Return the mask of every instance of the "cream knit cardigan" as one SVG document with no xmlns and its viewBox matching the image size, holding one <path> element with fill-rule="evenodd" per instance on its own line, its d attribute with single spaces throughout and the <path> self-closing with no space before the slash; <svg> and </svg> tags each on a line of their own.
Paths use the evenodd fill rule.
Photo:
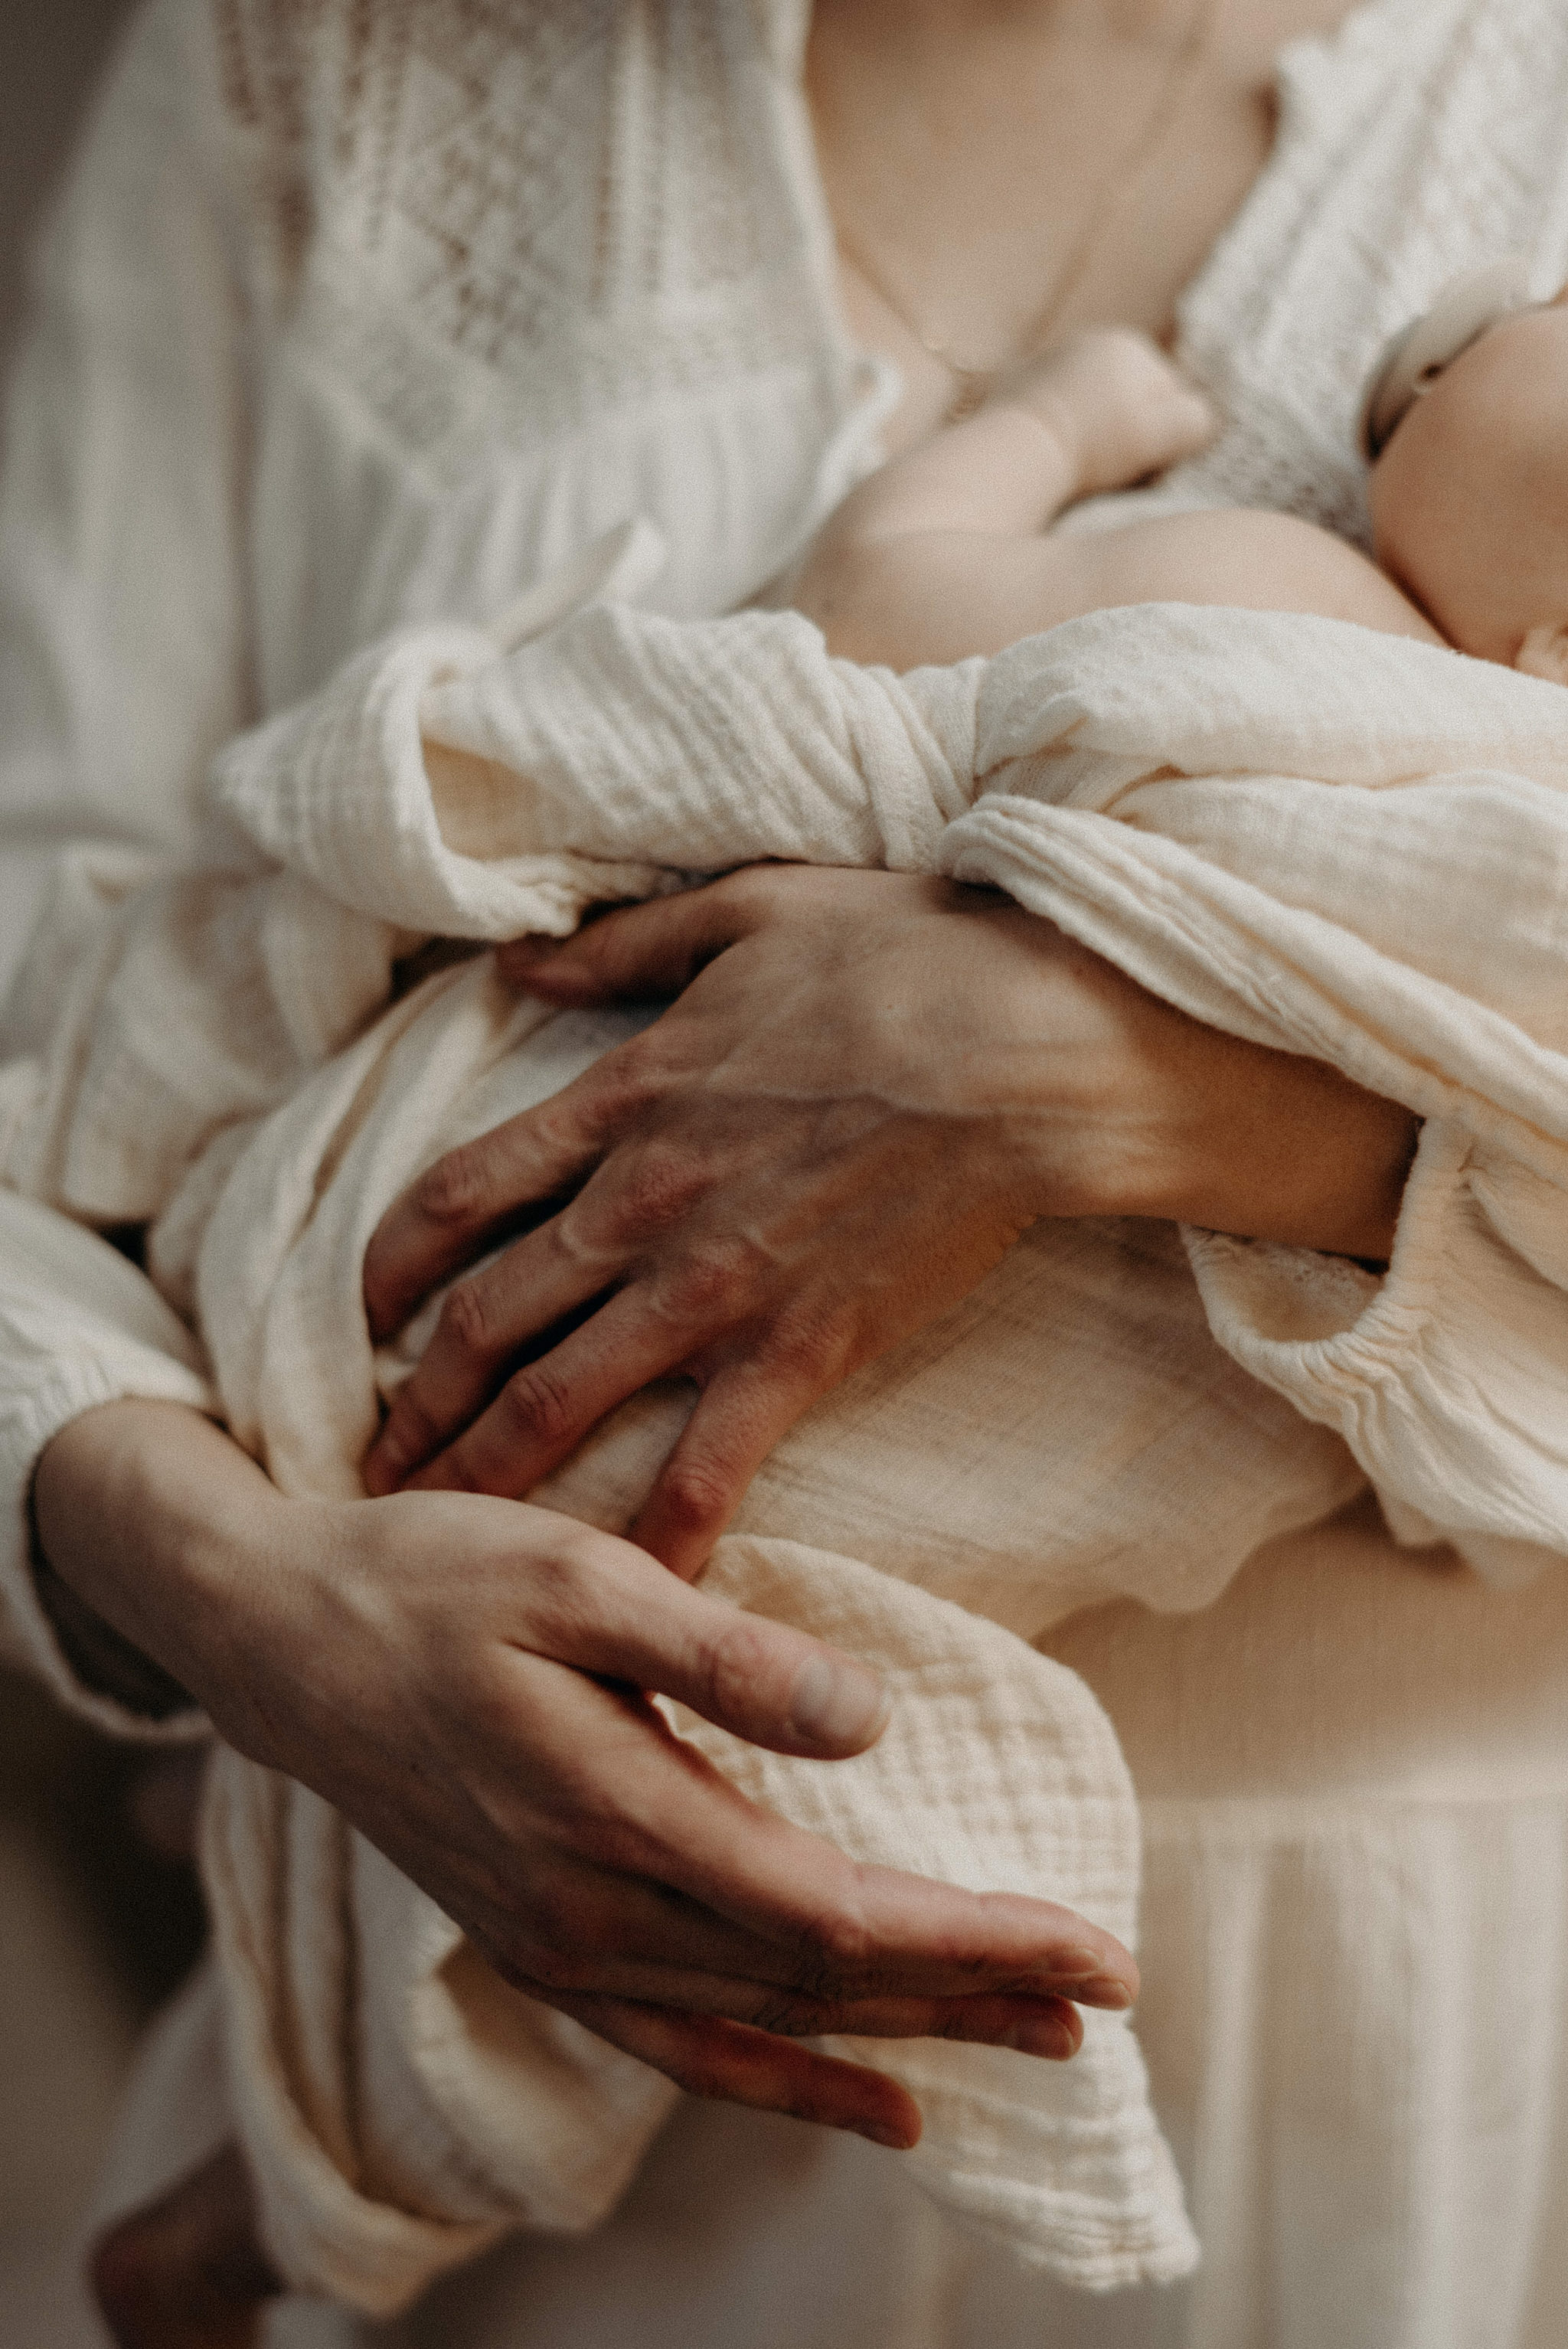
<svg viewBox="0 0 1568 2349">
<path fill-rule="evenodd" d="M 203 750 L 245 713 L 242 650 L 250 636 L 263 709 L 295 698 L 378 623 L 439 611 L 476 619 L 627 511 L 653 513 L 672 547 L 659 597 L 674 612 L 722 605 L 776 566 L 861 459 L 877 392 L 853 411 L 853 370 L 826 305 L 825 242 L 787 64 L 797 27 L 773 26 L 773 52 L 739 15 L 624 12 L 605 34 L 503 36 L 453 9 L 377 34 L 324 10 L 292 61 L 287 29 L 231 11 L 160 9 L 133 51 L 56 250 L 56 335 L 37 345 L 18 407 L 7 575 L 19 648 L 14 837 L 80 812 L 80 829 L 144 830 L 180 845 L 175 773 L 191 791 Z M 1329 430 L 1375 341 L 1449 268 L 1505 245 L 1534 252 L 1545 283 L 1563 272 L 1562 32 L 1554 11 L 1395 7 L 1364 8 L 1336 47 L 1295 53 L 1277 160 L 1188 302 L 1188 351 L 1233 405 L 1233 430 L 1168 496 L 1268 496 L 1355 524 L 1355 473 Z M 1291 1252 L 1212 1253 L 1207 1287 L 1216 1334 L 1302 1406 L 1339 1424 L 1411 1533 L 1454 1528 L 1480 1564 L 1514 1568 L 1562 1526 L 1562 1461 L 1546 1409 L 1513 1410 L 1518 1385 L 1549 1398 L 1560 1361 L 1551 1173 L 1493 1121 L 1430 1140 L 1382 1295 L 1352 1294 Z M 15 1179 L 85 1219 L 124 1212 L 123 1110 L 130 1087 L 145 1135 L 191 1130 L 163 1112 L 201 1088 L 163 1036 L 58 1019 L 64 981 L 95 996 L 118 956 L 164 952 L 187 980 L 243 935 L 287 949 L 287 890 L 265 876 L 234 891 L 221 920 L 181 920 L 181 885 L 118 911 L 139 866 L 100 855 L 78 864 L 14 1017 L 32 1056 L 6 1074 Z M 118 1261 L 18 1209 L 14 1227 L 36 1257 L 6 1268 L 6 1438 L 18 1488 L 50 1428 L 109 1392 L 206 1393 L 191 1343 Z M 537 205 L 482 173 L 486 111 L 511 108 L 577 137 L 595 93 L 606 128 L 593 212 L 535 152 Z M 100 420 L 111 444 L 133 416 L 162 497 L 101 502 L 83 463 L 51 470 L 48 441 Z M 312 996 L 283 985 L 256 1046 L 255 1112 L 343 1040 L 311 1029 Z M 9 1589 L 17 1641 L 60 1673 L 17 1558 Z M 1394 1420 L 1418 1430 L 1418 1473 L 1391 1469 L 1369 1430 Z M 773 507 L 745 437 L 748 398 L 773 425 Z M 108 524 L 100 597 L 74 602 L 83 539 Z M 1350 233 L 1382 239 L 1385 270 L 1345 281 Z M 514 389 L 533 433 L 532 463 L 499 441 Z M 296 524 L 307 501 L 346 524 L 334 546 Z M 142 1167 L 134 1214 L 160 1206 L 167 1163 Z M 773 165 L 792 238 L 754 201 Z M 236 471 L 235 426 L 247 401 L 257 437 L 248 472 Z M 634 421 L 662 358 L 666 370 L 656 431 Z M 1434 201 L 1439 167 L 1467 194 L 1463 219 Z M 130 577 L 170 585 L 151 611 L 125 594 Z M 1550 907 L 1528 939 L 1538 958 L 1555 951 Z M 61 774 L 61 739 L 103 761 Z M 542 248 L 521 260 L 509 240 L 523 219 Z M 593 416 L 593 473 L 570 462 Z M 103 698 L 115 674 L 137 680 L 126 706 Z M 657 219 L 666 246 L 628 254 Z M 1378 135 L 1347 155 L 1345 123 Z M 696 215 L 723 188 L 706 243 Z M 41 1164 L 28 1138 L 63 1131 Z M 441 207 L 467 206 L 461 245 Z"/>
</svg>

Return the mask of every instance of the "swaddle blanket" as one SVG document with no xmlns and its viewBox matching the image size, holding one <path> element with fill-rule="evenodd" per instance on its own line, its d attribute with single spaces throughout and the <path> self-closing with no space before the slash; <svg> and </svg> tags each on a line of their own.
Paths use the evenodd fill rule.
<svg viewBox="0 0 1568 2349">
<path fill-rule="evenodd" d="M 97 1216 L 152 1214 L 154 1270 L 202 1330 L 230 1423 L 287 1490 L 349 1494 L 395 1361 L 373 1361 L 357 1291 L 364 1244 L 388 1199 L 439 1150 L 563 1082 L 629 1024 L 515 1003 L 481 957 L 386 1008 L 394 959 L 429 934 L 480 939 L 570 927 L 583 905 L 767 855 L 934 870 L 1000 885 L 1212 1025 L 1329 1061 L 1428 1119 L 1387 1278 L 1288 1249 L 1127 1226 L 1047 1226 L 1027 1236 L 967 1306 L 818 1405 L 769 1462 L 709 1569 L 711 1586 L 878 1661 L 898 1691 L 893 1725 L 873 1754 L 848 1765 L 792 1763 L 680 1722 L 748 1792 L 867 1857 L 1060 1899 L 1130 1936 L 1136 1901 L 1137 1815 L 1112 1733 L 1087 1689 L 1020 1640 L 1088 1599 L 1129 1590 L 1160 1605 L 1202 1604 L 1267 1534 L 1320 1516 L 1370 1476 L 1399 1532 L 1451 1534 L 1489 1571 L 1518 1571 L 1563 1546 L 1568 1495 L 1562 1416 L 1568 1001 L 1562 988 L 1568 699 L 1558 688 L 1335 622 L 1164 606 L 1093 616 L 996 657 L 900 678 L 832 661 L 810 626 L 785 614 L 676 626 L 615 605 L 593 606 L 508 653 L 476 630 L 422 630 L 369 652 L 317 700 L 234 746 L 213 777 L 218 874 L 129 905 L 47 1065 L 12 1083 L 11 1179 Z M 489 1976 L 435 1909 L 313 1797 L 225 1755 L 215 1775 L 204 1847 L 230 2003 L 235 2094 L 273 2245 L 292 2277 L 382 2309 L 508 2224 L 589 2225 L 617 2194 L 673 2095 L 665 2083 Z M 919 2174 L 947 2206 L 1082 2283 L 1179 2273 L 1194 2251 L 1130 2031 L 1093 2015 L 1078 2062 L 1054 2068 L 1001 2052 L 922 2045 L 861 2051 L 912 2085 L 928 2114 Z M 601 1523 L 624 1523 L 680 1420 L 679 1392 L 654 1390 L 617 1414 L 539 1495 Z M 105 1113 L 104 1054 L 139 1107 L 137 1120 Z"/>
</svg>

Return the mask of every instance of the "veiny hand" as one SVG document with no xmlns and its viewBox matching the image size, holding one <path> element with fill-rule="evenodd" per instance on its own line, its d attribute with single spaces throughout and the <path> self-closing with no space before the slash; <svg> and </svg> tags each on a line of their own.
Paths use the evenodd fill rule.
<svg viewBox="0 0 1568 2349">
<path fill-rule="evenodd" d="M 378 1337 L 531 1213 L 538 1227 L 452 1288 L 423 1362 L 401 1391 L 364 1467 L 372 1493 L 414 1485 L 524 1495 L 621 1401 L 655 1377 L 684 1373 L 702 1390 L 696 1409 L 633 1529 L 634 1538 L 683 1574 L 699 1568 L 760 1461 L 816 1397 L 965 1297 L 1038 1215 L 1152 1214 L 1372 1255 L 1386 1247 L 1414 1133 L 1405 1112 L 1357 1091 L 1324 1065 L 1269 1051 L 1201 1027 L 1004 896 L 887 873 L 763 865 L 687 895 L 614 913 L 561 946 L 526 940 L 500 957 L 514 984 L 563 1005 L 684 992 L 661 1019 L 547 1102 L 438 1162 L 387 1215 L 366 1257 L 365 1299 Z"/>
<path fill-rule="evenodd" d="M 1037 1214 L 1085 1210 L 1099 1167 L 1127 982 L 1005 898 L 890 874 L 760 866 L 691 895 L 614 914 L 554 949 L 527 941 L 500 958 L 513 982 L 563 1004 L 686 990 L 654 1027 L 610 1053 L 554 1099 L 440 1162 L 388 1213 L 367 1252 L 364 1288 L 374 1330 L 389 1335 L 430 1289 L 483 1251 L 526 1206 L 567 1202 L 491 1265 L 453 1286 L 421 1366 L 403 1388 L 365 1465 L 368 1489 L 383 1495 L 406 1483 L 523 1495 L 614 1405 L 652 1379 L 682 1372 L 703 1391 L 696 1410 L 634 1529 L 634 1538 L 684 1573 L 699 1567 L 761 1459 L 812 1400 L 973 1289 Z M 519 1351 L 596 1300 L 590 1318 L 520 1370 Z"/>
<path fill-rule="evenodd" d="M 769 1750 L 833 1758 L 862 1751 L 881 1733 L 886 1704 L 876 1675 L 823 1643 L 686 1586 L 638 1548 L 550 1512 L 477 1495 L 414 1494 L 321 1511 L 310 1531 L 318 1559 L 309 1655 L 281 1742 L 311 1782 L 432 1896 L 500 1973 L 696 2092 L 783 2109 L 903 2146 L 919 2135 L 918 2108 L 895 2082 L 793 2044 L 821 2032 L 976 2038 L 1062 2057 L 1075 2051 L 1081 2029 L 1067 1997 L 1124 2005 L 1136 1975 L 1120 1944 L 1056 1905 L 964 1893 L 916 1878 L 862 1865 L 753 1805 L 666 1726 L 644 1692 L 656 1690 Z"/>
<path fill-rule="evenodd" d="M 90 1411 L 57 1435 L 39 1463 L 36 1502 L 43 1548 L 69 1586 L 199 1697 L 229 1744 L 315 1788 L 428 1892 L 504 1977 L 700 2094 L 779 2109 L 903 2146 L 919 2136 L 919 2110 L 895 2081 L 795 2044 L 819 2033 L 975 2039 L 1059 2058 L 1079 2043 L 1075 2002 L 1124 2007 L 1136 1990 L 1137 1968 L 1115 1939 L 1054 1904 L 956 1889 L 859 1863 L 749 1803 L 665 1725 L 643 1692 L 661 1692 L 756 1744 L 831 1762 L 875 1741 L 885 1703 L 876 1675 L 823 1643 L 689 1588 L 634 1547 L 542 1509 L 484 1496 L 421 1493 L 341 1505 L 284 1500 L 222 1431 L 178 1406 L 126 1402 Z"/>
</svg>

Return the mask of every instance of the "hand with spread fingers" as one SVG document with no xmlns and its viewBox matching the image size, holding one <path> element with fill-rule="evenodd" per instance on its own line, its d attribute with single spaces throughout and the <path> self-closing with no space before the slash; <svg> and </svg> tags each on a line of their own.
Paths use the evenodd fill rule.
<svg viewBox="0 0 1568 2349">
<path fill-rule="evenodd" d="M 764 1456 L 817 1397 L 966 1296 L 1036 1216 L 1115 1213 L 1168 1216 L 1370 1256 L 1386 1249 L 1408 1153 L 1408 1119 L 1327 1069 L 1203 1029 L 1009 899 L 932 880 L 882 873 L 764 865 L 682 895 L 612 913 L 563 944 L 525 940 L 500 957 L 512 984 L 562 1005 L 674 995 L 663 1016 L 551 1100 L 438 1163 L 387 1215 L 367 1252 L 364 1288 L 373 1330 L 388 1337 L 438 1285 L 453 1281 L 424 1360 L 399 1392 L 364 1466 L 373 1495 L 413 1485 L 524 1495 L 612 1409 L 653 1379 L 684 1374 L 701 1390 L 696 1408 L 632 1529 L 633 1538 L 683 1575 L 697 1571 Z M 534 1226 L 478 1270 L 467 1268 L 530 1216 Z"/>
<path fill-rule="evenodd" d="M 318 1653 L 349 1660 L 356 1688 L 377 1691 L 382 1718 L 333 1740 L 329 1717 L 365 1713 L 365 1700 L 319 1670 L 298 1697 L 288 1752 L 310 1756 L 322 1791 L 431 1894 L 499 1972 L 697 2093 L 767 2106 L 904 2146 L 920 2134 L 915 2103 L 893 2080 L 795 2044 L 820 2032 L 995 2040 L 1053 2057 L 1074 2053 L 1082 2029 L 1068 1999 L 1125 2006 L 1137 1973 L 1120 1943 L 1055 1904 L 965 1893 L 930 1880 L 862 1865 L 751 1803 L 665 1723 L 645 1692 L 659 1692 L 767 1749 L 833 1760 L 865 1750 L 882 1733 L 887 1704 L 877 1675 L 827 1644 L 688 1587 L 632 1545 L 548 1512 L 478 1495 L 420 1493 L 340 1509 L 318 1590 Z"/>
<path fill-rule="evenodd" d="M 180 1406 L 124 1400 L 86 1413 L 56 1437 L 39 1464 L 39 1540 L 69 1586 L 202 1702 L 226 1743 L 330 1801 L 439 1905 L 504 1977 L 699 2094 L 778 2109 L 901 2146 L 919 2137 L 918 2107 L 895 2080 L 797 2044 L 813 2033 L 956 2037 L 1065 2058 L 1082 2035 L 1075 2004 L 1128 2007 L 1138 1969 L 1117 1939 L 1053 1902 L 984 1894 L 861 1863 L 753 1804 L 666 1726 L 649 1696 L 662 1693 L 754 1744 L 832 1763 L 872 1745 L 888 1714 L 878 1674 L 825 1642 L 689 1587 L 635 1547 L 548 1510 L 482 1495 L 419 1492 L 366 1504 L 289 1500 L 211 1423 Z"/>
</svg>

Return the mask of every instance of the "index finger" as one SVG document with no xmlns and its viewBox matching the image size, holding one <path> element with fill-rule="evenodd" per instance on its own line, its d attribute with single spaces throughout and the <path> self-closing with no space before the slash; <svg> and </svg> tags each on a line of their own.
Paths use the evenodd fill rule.
<svg viewBox="0 0 1568 2349">
<path fill-rule="evenodd" d="M 387 1209 L 367 1246 L 362 1275 L 363 1294 L 372 1338 L 380 1343 L 401 1329 L 428 1295 L 512 1230 L 535 1220 L 541 1208 L 579 1186 L 598 1158 L 628 1099 L 631 1063 L 624 1046 L 616 1048 L 556 1094 L 438 1159 Z"/>
<path fill-rule="evenodd" d="M 782 2113 L 822 2126 L 851 2131 L 898 2151 L 917 2144 L 923 2125 L 920 2108 L 909 2092 L 888 2075 L 813 2050 L 774 2033 L 729 2021 L 613 1998 L 573 1994 L 525 1982 L 521 1986 L 670 2078 L 688 2095 Z"/>
<path fill-rule="evenodd" d="M 665 1755 L 679 1767 L 645 1772 L 635 1818 L 624 1817 L 609 1865 L 669 1886 L 773 1947 L 768 1975 L 820 1999 L 911 1996 L 965 1997 L 993 1992 L 1054 1992 L 1083 2003 L 1119 2009 L 1131 2005 L 1140 1982 L 1136 1962 L 1115 1936 L 1056 1902 L 1018 1893 L 980 1892 L 889 1867 L 851 1859 L 836 1846 L 751 1801 L 694 1747 L 671 1735 Z"/>
<path fill-rule="evenodd" d="M 618 1676 L 585 1678 L 578 1668 L 520 1647 L 511 1652 L 513 1701 L 535 1775 L 542 1763 L 557 1790 L 553 1816 L 576 1822 L 571 1850 L 596 1871 L 664 1889 L 752 1938 L 757 1954 L 745 1970 L 758 1979 L 820 1999 L 914 1996 L 972 1997 L 995 1992 L 1060 1992 L 1078 2002 L 1126 2007 L 1136 1993 L 1137 1966 L 1117 1937 L 1056 1902 L 1020 1892 L 979 1891 L 851 1857 L 834 1843 L 753 1799 L 692 1741 L 680 1736 L 620 1673 L 655 1671 L 657 1684 L 695 1697 L 707 1716 L 735 1717 L 727 1672 L 716 1692 L 703 1664 L 670 1672 L 656 1657 L 607 1651 L 583 1662 Z M 527 1971 L 541 1973 L 540 1941 L 579 1947 L 570 1905 L 551 1893 L 541 1907 L 530 1891 L 528 1940 L 511 1952 Z M 676 1618 L 696 1623 L 707 1599 L 644 1560 L 644 1578 Z M 765 1648 L 784 1627 L 710 1599 L 707 1612 Z M 796 1633 L 776 1656 L 780 1687 L 793 1689 L 799 1664 L 820 1645 Z M 858 1732 L 833 1742 L 841 1754 L 874 1741 L 878 1723 L 868 1711 Z M 723 1972 L 734 1966 L 734 1936 L 722 1932 L 714 1946 Z M 796 1754 L 822 1741 L 789 1735 L 766 1741 Z M 838 1661 L 872 1682 L 866 1692 L 875 1701 L 875 1680 L 844 1656 Z M 696 1953 L 683 1942 L 680 1963 L 689 1969 Z M 842 1766 L 831 1759 L 808 1763 L 810 1770 Z"/>
</svg>

